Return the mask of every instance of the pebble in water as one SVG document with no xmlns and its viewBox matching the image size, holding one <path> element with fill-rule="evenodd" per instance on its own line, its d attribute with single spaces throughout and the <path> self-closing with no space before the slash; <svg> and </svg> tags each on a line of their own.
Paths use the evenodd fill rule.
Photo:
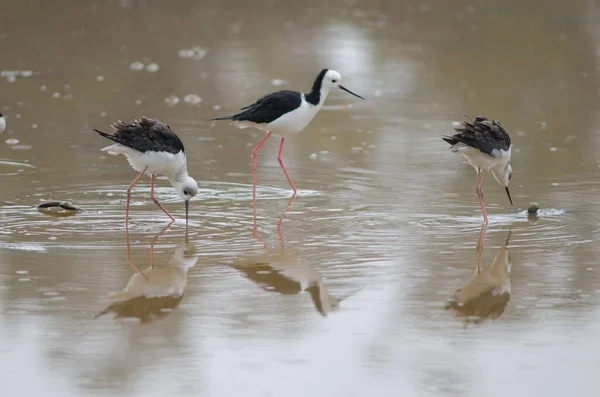
<svg viewBox="0 0 600 397">
<path fill-rule="evenodd" d="M 160 68 L 158 64 L 154 63 L 148 63 L 150 64 L 146 65 L 146 70 L 151 73 L 153 73 L 159 71 Z"/>
<path fill-rule="evenodd" d="M 12 148 L 10 149 L 15 150 L 28 150 L 32 149 L 32 145 L 14 145 L 10 147 Z"/>
<path fill-rule="evenodd" d="M 207 50 L 199 46 L 197 46 L 190 49 L 183 49 L 179 51 L 179 57 L 197 60 L 201 59 L 205 57 L 207 53 Z"/>
<path fill-rule="evenodd" d="M 102 75 L 96 77 L 96 81 L 101 82 L 104 80 L 104 76 L 100 76 Z"/>
<path fill-rule="evenodd" d="M 540 208 L 537 202 L 531 202 L 527 210 L 528 213 L 531 214 L 536 214 L 537 212 Z"/>
<path fill-rule="evenodd" d="M 529 222 L 531 225 L 535 225 L 539 222 L 538 211 L 540 207 L 539 207 L 538 203 L 534 202 L 532 202 L 527 209 L 527 213 L 528 213 L 527 217 Z"/>
<path fill-rule="evenodd" d="M 141 62 L 137 61 L 130 64 L 129 67 L 131 71 L 138 72 L 144 69 L 144 64 Z"/>
<path fill-rule="evenodd" d="M 15 138 L 10 138 L 6 140 L 5 143 L 9 145 L 15 145 L 19 143 L 19 140 Z"/>
<path fill-rule="evenodd" d="M 171 95 L 166 98 L 165 98 L 164 102 L 169 106 L 173 106 L 177 105 L 180 101 L 180 100 L 177 96 L 173 95 Z"/>
<path fill-rule="evenodd" d="M 272 85 L 276 86 L 280 86 L 288 83 L 288 81 L 287 80 L 279 79 L 272 79 L 271 82 Z"/>
<path fill-rule="evenodd" d="M 185 102 L 192 105 L 196 105 L 200 103 L 201 103 L 202 99 L 197 95 L 193 94 L 189 94 L 184 97 L 184 102 Z"/>
</svg>

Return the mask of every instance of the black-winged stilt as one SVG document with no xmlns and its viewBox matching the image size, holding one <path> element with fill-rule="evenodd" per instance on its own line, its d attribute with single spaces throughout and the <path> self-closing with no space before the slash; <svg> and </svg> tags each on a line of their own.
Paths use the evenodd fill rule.
<svg viewBox="0 0 600 397">
<path fill-rule="evenodd" d="M 6 120 L 4 116 L 0 113 L 0 133 L 4 132 L 6 128 Z"/>
<path fill-rule="evenodd" d="M 111 125 L 115 131 L 112 135 L 94 129 L 98 134 L 117 143 L 102 149 L 112 155 L 124 154 L 133 169 L 140 172 L 127 188 L 126 225 L 128 224 L 129 209 L 131 189 L 144 174 L 151 176 L 152 183 L 151 188 L 151 199 L 174 221 L 173 217 L 159 202 L 154 194 L 155 175 L 166 175 L 180 197 L 185 201 L 186 221 L 187 227 L 189 202 L 198 192 L 198 187 L 196 181 L 188 175 L 187 169 L 186 156 L 183 143 L 168 125 L 151 118 L 142 117 L 141 119 L 128 122 L 119 121 Z"/>
<path fill-rule="evenodd" d="M 240 128 L 252 127 L 266 131 L 267 134 L 252 151 L 253 177 L 253 197 L 256 198 L 256 160 L 257 152 L 271 135 L 281 138 L 279 150 L 277 159 L 295 194 L 296 188 L 285 167 L 282 160 L 282 151 L 285 138 L 295 135 L 302 131 L 319 111 L 330 91 L 335 88 L 339 88 L 359 98 L 364 98 L 352 92 L 341 85 L 341 75 L 335 70 L 323 69 L 318 75 L 314 82 L 311 92 L 306 94 L 296 91 L 284 90 L 268 94 L 259 99 L 253 104 L 243 107 L 240 112 L 231 116 L 214 118 L 209 120 L 233 120 L 233 124 Z"/>
<path fill-rule="evenodd" d="M 470 165 L 474 167 L 477 173 L 476 190 L 484 219 L 484 224 L 488 224 L 488 219 L 483 198 L 483 185 L 487 174 L 490 170 L 498 183 L 504 186 L 510 202 L 513 205 L 508 186 L 512 173 L 512 168 L 510 164 L 511 154 L 511 140 L 509 135 L 497 120 L 489 121 L 486 117 L 478 116 L 473 120 L 463 121 L 460 127 L 455 129 L 457 133 L 452 136 L 441 137 L 452 146 L 451 151 L 462 154 Z"/>
</svg>

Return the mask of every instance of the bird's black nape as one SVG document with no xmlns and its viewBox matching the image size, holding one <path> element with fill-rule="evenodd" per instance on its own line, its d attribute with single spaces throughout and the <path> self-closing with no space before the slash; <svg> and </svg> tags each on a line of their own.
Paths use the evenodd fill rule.
<svg viewBox="0 0 600 397">
<path fill-rule="evenodd" d="M 320 92 L 323 80 L 325 76 L 329 69 L 321 69 L 323 70 L 319 73 L 314 82 L 310 93 L 305 94 L 305 100 L 311 104 L 316 106 L 320 101 Z"/>
</svg>

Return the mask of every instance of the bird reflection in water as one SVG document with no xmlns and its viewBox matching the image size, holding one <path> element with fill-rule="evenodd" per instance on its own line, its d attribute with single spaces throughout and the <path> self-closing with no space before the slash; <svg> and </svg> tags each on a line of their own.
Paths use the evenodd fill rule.
<svg viewBox="0 0 600 397">
<path fill-rule="evenodd" d="M 463 288 L 456 291 L 451 298 L 445 308 L 453 311 L 456 317 L 463 317 L 466 323 L 478 324 L 486 319 L 497 319 L 504 311 L 510 298 L 510 279 L 511 259 L 508 247 L 511 232 L 509 231 L 504 245 L 496 255 L 491 266 L 487 269 L 483 260 L 483 248 L 487 225 L 483 224 L 476 250 L 477 267 Z"/>
<path fill-rule="evenodd" d="M 195 246 L 187 240 L 187 233 L 183 243 L 178 246 L 165 267 L 155 267 L 154 254 L 154 246 L 158 240 L 172 224 L 172 222 L 154 238 L 151 244 L 151 267 L 143 271 L 131 260 L 130 251 L 129 231 L 126 231 L 127 261 L 136 271 L 131 277 L 128 283 L 121 292 L 110 294 L 108 298 L 112 303 L 94 317 L 97 318 L 108 313 L 114 313 L 114 319 L 133 318 L 139 319 L 142 325 L 153 323 L 168 316 L 181 302 L 186 286 L 188 269 L 196 265 L 199 255 Z"/>
<path fill-rule="evenodd" d="M 309 294 L 316 309 L 322 316 L 326 316 L 331 312 L 337 311 L 341 300 L 330 295 L 320 275 L 309 261 L 298 255 L 294 247 L 285 247 L 282 227 L 295 197 L 294 195 L 290 200 L 287 207 L 277 225 L 277 232 L 280 248 L 271 248 L 257 236 L 256 217 L 252 234 L 264 247 L 265 252 L 263 255 L 238 259 L 232 266 L 246 277 L 268 292 L 274 292 L 284 295 L 289 295 L 305 293 Z"/>
</svg>

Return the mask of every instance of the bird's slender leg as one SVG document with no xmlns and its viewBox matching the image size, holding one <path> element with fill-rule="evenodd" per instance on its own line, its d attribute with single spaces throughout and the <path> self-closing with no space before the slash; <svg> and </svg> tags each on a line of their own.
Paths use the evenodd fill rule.
<svg viewBox="0 0 600 397">
<path fill-rule="evenodd" d="M 478 175 L 476 185 L 476 190 L 477 194 L 480 204 L 484 219 L 484 224 L 487 225 L 488 223 L 488 219 L 486 210 L 483 197 L 483 187 L 485 180 L 486 176 L 488 172 L 487 170 L 482 170 L 479 167 L 478 171 Z"/>
<path fill-rule="evenodd" d="M 256 173 L 256 160 L 257 154 L 259 150 L 270 136 L 271 136 L 272 132 L 269 132 L 257 145 L 252 151 L 252 155 L 253 177 L 253 197 L 254 205 L 256 205 L 256 184 L 257 180 Z"/>
<path fill-rule="evenodd" d="M 129 210 L 130 202 L 131 190 L 133 187 L 144 174 L 148 168 L 148 166 L 146 166 L 135 179 L 131 182 L 126 191 L 127 192 L 126 209 L 126 228 L 128 225 Z"/>
<path fill-rule="evenodd" d="M 155 197 L 154 192 L 155 176 L 156 175 L 152 174 L 151 194 L 151 198 L 154 203 L 166 214 L 170 218 L 173 223 L 175 219 L 171 215 L 159 202 L 157 198 Z"/>
<path fill-rule="evenodd" d="M 295 186 L 286 169 L 283 163 L 282 157 L 282 153 L 284 142 L 284 138 L 281 138 L 281 141 L 277 159 L 287 178 L 293 190 L 295 195 L 297 191 Z"/>
</svg>

